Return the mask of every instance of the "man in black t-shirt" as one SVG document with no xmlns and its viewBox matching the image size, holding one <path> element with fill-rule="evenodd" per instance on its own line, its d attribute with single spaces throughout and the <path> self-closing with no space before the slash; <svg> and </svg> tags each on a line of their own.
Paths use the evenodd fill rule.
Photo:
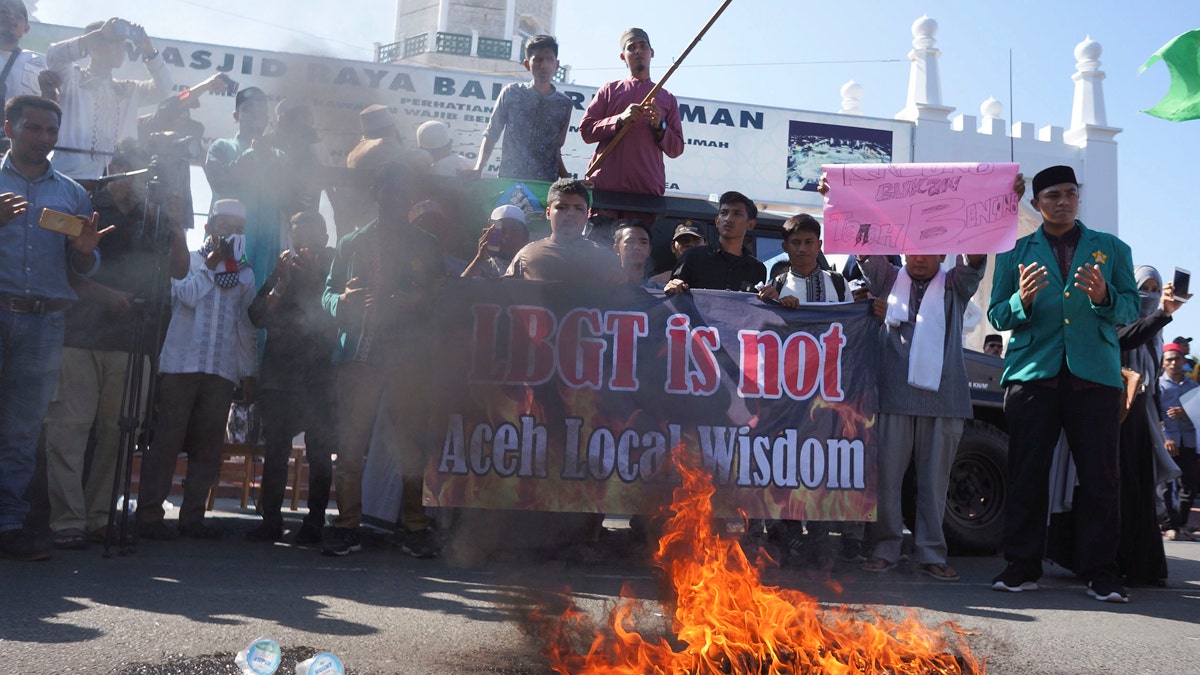
<svg viewBox="0 0 1200 675">
<path fill-rule="evenodd" d="M 707 289 L 757 292 L 757 286 L 766 280 L 766 266 L 743 247 L 746 233 L 756 225 L 757 208 L 751 199 L 738 192 L 732 191 L 720 195 L 718 216 L 715 221 L 719 236 L 717 244 L 689 249 L 684 252 L 664 290 L 667 295 L 674 295 L 692 289 Z"/>
</svg>

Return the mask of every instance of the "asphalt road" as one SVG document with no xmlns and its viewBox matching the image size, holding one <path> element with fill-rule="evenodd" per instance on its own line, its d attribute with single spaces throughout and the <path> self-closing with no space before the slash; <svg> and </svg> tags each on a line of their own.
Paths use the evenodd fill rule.
<svg viewBox="0 0 1200 675">
<path fill-rule="evenodd" d="M 236 508 L 214 514 L 230 531 L 222 541 L 142 542 L 134 555 L 103 558 L 99 546 L 82 552 L 58 552 L 46 563 L 0 562 L 0 671 L 8 673 L 236 673 L 231 655 L 265 634 L 285 647 L 285 672 L 291 674 L 294 661 L 324 650 L 339 655 L 351 673 L 454 674 L 549 674 L 520 618 L 531 604 L 570 587 L 573 598 L 595 616 L 607 610 L 627 580 L 640 597 L 655 598 L 655 584 L 644 555 L 624 530 L 617 529 L 595 550 L 572 550 L 550 559 L 518 544 L 522 539 L 502 530 L 469 537 L 501 543 L 496 550 L 435 560 L 415 560 L 404 555 L 382 535 L 368 536 L 362 553 L 332 559 L 290 544 L 250 544 L 240 535 L 256 521 Z M 1040 591 L 1011 594 L 990 591 L 990 580 L 1003 566 L 998 558 L 952 558 L 963 579 L 958 583 L 939 582 L 903 567 L 875 576 L 848 567 L 829 574 L 786 568 L 770 572 L 766 582 L 805 591 L 824 603 L 868 607 L 897 618 L 910 606 L 927 625 L 951 619 L 967 631 L 969 645 L 991 673 L 1189 673 L 1200 671 L 1200 543 L 1167 542 L 1171 581 L 1167 588 L 1133 588 L 1129 605 L 1102 604 L 1086 596 L 1084 586 L 1062 569 L 1048 568 Z"/>
</svg>

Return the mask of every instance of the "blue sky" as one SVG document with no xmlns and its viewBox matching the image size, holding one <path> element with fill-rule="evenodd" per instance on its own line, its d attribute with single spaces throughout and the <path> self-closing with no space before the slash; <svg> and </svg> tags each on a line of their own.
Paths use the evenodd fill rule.
<svg viewBox="0 0 1200 675">
<path fill-rule="evenodd" d="M 1074 46 L 1089 35 L 1103 46 L 1101 58 L 1108 124 L 1119 128 L 1119 219 L 1121 236 L 1133 247 L 1135 262 L 1153 264 L 1169 278 L 1173 265 L 1200 272 L 1191 201 L 1199 177 L 1200 121 L 1175 124 L 1137 112 L 1154 105 L 1167 91 L 1170 77 L 1162 63 L 1138 76 L 1137 69 L 1153 52 L 1179 33 L 1200 27 L 1200 3 L 1176 0 L 1143 0 L 1135 4 L 1113 0 L 1051 2 L 1028 0 L 986 3 L 939 0 L 846 0 L 830 3 L 803 3 L 798 0 L 736 0 L 670 81 L 668 88 L 678 95 L 829 112 L 839 109 L 841 84 L 852 78 L 864 86 L 863 109 L 873 117 L 891 117 L 904 106 L 912 22 L 924 14 L 937 20 L 943 102 L 963 114 L 978 115 L 980 102 L 992 96 L 1004 103 L 1006 119 L 1044 125 L 1070 126 Z M 374 42 L 393 41 L 396 0 L 354 0 L 334 3 L 309 0 L 122 0 L 119 4 L 124 17 L 142 23 L 153 36 L 371 60 Z M 572 66 L 574 82 L 595 85 L 623 75 L 616 39 L 624 28 L 637 24 L 649 31 L 656 54 L 654 74 L 662 74 L 720 3 L 716 0 L 606 0 L 600 13 L 595 2 L 559 0 L 556 30 L 563 63 Z M 77 25 L 99 18 L 97 3 L 80 0 L 39 0 L 34 16 L 49 23 Z M 1200 338 L 1199 302 L 1181 309 L 1166 338 L 1181 334 Z M 1009 49 L 1012 53 L 1012 97 L 1009 93 Z"/>
</svg>

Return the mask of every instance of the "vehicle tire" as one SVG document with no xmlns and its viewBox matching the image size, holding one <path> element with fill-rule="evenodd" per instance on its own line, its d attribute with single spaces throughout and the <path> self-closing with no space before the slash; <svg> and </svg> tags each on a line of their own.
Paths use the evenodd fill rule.
<svg viewBox="0 0 1200 675">
<path fill-rule="evenodd" d="M 1001 546 L 1005 500 L 1005 474 L 1008 446 L 1007 434 L 993 425 L 977 420 L 967 420 L 954 462 L 951 468 L 943 528 L 951 555 L 991 555 Z"/>
</svg>

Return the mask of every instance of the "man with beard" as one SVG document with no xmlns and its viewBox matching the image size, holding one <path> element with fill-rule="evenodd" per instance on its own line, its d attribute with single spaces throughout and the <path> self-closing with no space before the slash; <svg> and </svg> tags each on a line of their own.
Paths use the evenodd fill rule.
<svg viewBox="0 0 1200 675">
<path fill-rule="evenodd" d="M 591 177 L 596 189 L 659 196 L 664 195 L 666 182 L 663 156 L 677 158 L 685 150 L 678 104 L 675 97 L 664 89 L 660 89 L 652 100 L 644 105 L 643 101 L 656 84 L 650 79 L 650 63 L 654 54 L 647 32 L 640 28 L 629 28 L 621 36 L 621 59 L 629 69 L 630 77 L 602 85 L 588 107 L 580 124 L 580 133 L 586 143 L 598 143 L 593 160 L 604 152 L 617 133 L 625 126 L 632 127 Z"/>
</svg>

